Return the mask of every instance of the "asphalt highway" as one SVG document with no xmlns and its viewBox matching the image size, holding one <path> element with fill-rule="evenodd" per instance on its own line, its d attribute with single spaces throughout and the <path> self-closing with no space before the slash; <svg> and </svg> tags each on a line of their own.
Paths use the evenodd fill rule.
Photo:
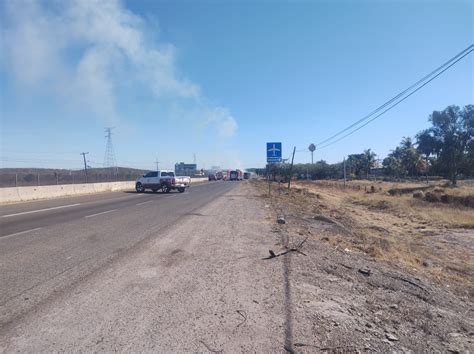
<svg viewBox="0 0 474 354">
<path fill-rule="evenodd" d="M 204 206 L 235 187 L 237 182 L 218 182 L 195 185 L 184 193 L 172 192 L 167 194 L 159 193 L 145 193 L 139 194 L 132 191 L 118 192 L 7 205 L 0 207 L 0 327 L 10 326 L 23 315 L 34 310 L 53 296 L 60 296 L 63 291 L 130 250 L 146 239 L 152 237 L 160 237 L 160 232 L 175 225 L 198 209 Z"/>
</svg>

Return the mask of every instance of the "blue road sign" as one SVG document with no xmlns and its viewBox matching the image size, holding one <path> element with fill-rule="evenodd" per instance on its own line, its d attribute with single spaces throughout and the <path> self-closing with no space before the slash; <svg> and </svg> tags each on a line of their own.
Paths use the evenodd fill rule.
<svg viewBox="0 0 474 354">
<path fill-rule="evenodd" d="M 266 144 L 266 148 L 267 152 L 266 153 L 267 159 L 267 163 L 271 163 L 280 162 L 282 161 L 282 143 L 280 142 L 271 142 Z"/>
</svg>

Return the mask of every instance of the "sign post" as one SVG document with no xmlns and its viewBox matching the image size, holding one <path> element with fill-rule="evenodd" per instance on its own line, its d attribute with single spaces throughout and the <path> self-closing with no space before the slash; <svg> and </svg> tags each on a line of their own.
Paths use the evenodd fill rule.
<svg viewBox="0 0 474 354">
<path fill-rule="evenodd" d="M 310 144 L 308 148 L 311 153 L 311 164 L 313 164 L 313 154 L 316 148 L 317 147 L 313 144 Z"/>
<path fill-rule="evenodd" d="M 280 142 L 270 142 L 266 144 L 266 149 L 267 163 L 278 163 L 282 161 L 282 143 Z"/>
<path fill-rule="evenodd" d="M 267 175 L 269 186 L 269 194 L 270 196 L 271 187 L 271 183 L 269 171 L 268 164 L 281 163 L 282 161 L 282 143 L 280 142 L 267 142 L 266 145 L 267 168 Z"/>
</svg>

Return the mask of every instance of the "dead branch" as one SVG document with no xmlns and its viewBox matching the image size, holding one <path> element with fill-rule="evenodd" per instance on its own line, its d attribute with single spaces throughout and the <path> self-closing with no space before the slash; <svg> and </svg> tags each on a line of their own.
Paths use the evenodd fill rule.
<svg viewBox="0 0 474 354">
<path fill-rule="evenodd" d="M 419 288 L 428 293 L 429 293 L 429 291 L 420 285 L 413 281 L 409 279 L 399 276 L 391 276 L 391 278 L 400 280 L 408 283 L 414 286 Z"/>
<path fill-rule="evenodd" d="M 237 325 L 237 327 L 241 326 L 243 324 L 247 321 L 247 316 L 245 311 L 243 310 L 236 310 L 236 311 L 239 315 L 243 317 L 243 321 Z"/>
<path fill-rule="evenodd" d="M 301 343 L 294 343 L 294 346 L 297 347 L 310 347 L 315 348 L 321 351 L 333 351 L 338 349 L 349 350 L 357 350 L 355 347 L 351 346 L 346 346 L 326 347 L 320 347 L 316 345 Z"/>
<path fill-rule="evenodd" d="M 266 260 L 282 256 L 287 254 L 291 252 L 295 252 L 301 254 L 305 256 L 307 256 L 305 253 L 300 250 L 300 248 L 306 240 L 306 239 L 296 248 L 292 248 L 278 254 L 275 254 L 274 251 L 270 250 L 269 249 L 270 256 L 268 257 L 263 258 L 263 260 Z"/>
<path fill-rule="evenodd" d="M 308 238 L 307 236 L 296 248 L 296 249 L 300 249 L 307 240 Z"/>
<path fill-rule="evenodd" d="M 348 269 L 353 269 L 355 268 L 342 263 L 339 263 L 340 265 Z"/>
<path fill-rule="evenodd" d="M 205 346 L 207 350 L 213 353 L 221 353 L 224 351 L 222 350 L 214 350 L 207 345 L 204 341 L 200 340 L 198 341 L 200 342 Z"/>
</svg>

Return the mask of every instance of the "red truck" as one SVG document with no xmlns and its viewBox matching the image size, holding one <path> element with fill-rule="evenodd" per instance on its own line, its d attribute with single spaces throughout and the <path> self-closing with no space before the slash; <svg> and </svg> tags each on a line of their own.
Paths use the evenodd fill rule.
<svg viewBox="0 0 474 354">
<path fill-rule="evenodd" d="M 230 178 L 228 178 L 232 181 L 239 181 L 243 179 L 243 172 L 241 170 L 237 169 L 238 170 L 234 170 L 230 171 Z"/>
</svg>

